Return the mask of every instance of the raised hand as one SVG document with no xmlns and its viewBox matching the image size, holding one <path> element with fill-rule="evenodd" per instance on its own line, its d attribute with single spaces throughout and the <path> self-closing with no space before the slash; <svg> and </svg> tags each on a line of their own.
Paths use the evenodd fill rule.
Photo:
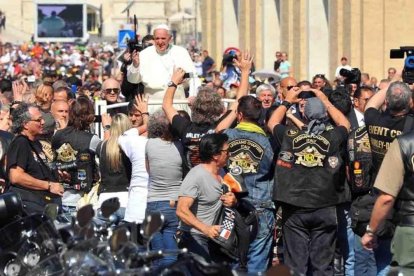
<svg viewBox="0 0 414 276">
<path fill-rule="evenodd" d="M 135 101 L 134 106 L 136 109 L 142 113 L 148 113 L 148 97 L 149 96 L 145 97 L 142 95 L 136 95 L 135 97 Z"/>
<path fill-rule="evenodd" d="M 140 62 L 139 55 L 139 51 L 138 53 L 135 49 L 132 53 L 132 62 L 134 67 L 139 67 Z"/>
<path fill-rule="evenodd" d="M 178 68 L 174 70 L 171 80 L 174 84 L 178 85 L 182 83 L 184 80 L 184 76 L 185 72 L 182 68 Z"/>
<path fill-rule="evenodd" d="M 253 62 L 253 57 L 247 49 L 246 51 L 242 52 L 239 59 L 233 59 L 234 65 L 240 69 L 242 71 L 246 71 L 250 72 Z"/>
</svg>

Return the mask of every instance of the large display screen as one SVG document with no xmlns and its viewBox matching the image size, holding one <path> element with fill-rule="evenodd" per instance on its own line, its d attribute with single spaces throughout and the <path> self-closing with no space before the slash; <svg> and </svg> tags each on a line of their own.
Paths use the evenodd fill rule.
<svg viewBox="0 0 414 276">
<path fill-rule="evenodd" d="M 83 19 L 83 5 L 79 4 L 37 4 L 37 38 L 80 38 L 84 36 Z"/>
</svg>

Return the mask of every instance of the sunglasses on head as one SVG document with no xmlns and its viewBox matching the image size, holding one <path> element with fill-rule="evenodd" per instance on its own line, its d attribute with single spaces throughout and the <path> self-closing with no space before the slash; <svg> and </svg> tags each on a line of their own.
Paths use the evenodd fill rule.
<svg viewBox="0 0 414 276">
<path fill-rule="evenodd" d="M 113 94 L 117 94 L 121 91 L 120 90 L 119 88 L 108 88 L 104 90 L 106 91 L 105 92 L 109 94 L 110 93 L 112 94 L 113 91 Z"/>
<path fill-rule="evenodd" d="M 325 79 L 325 75 L 323 74 L 316 74 L 314 78 L 320 78 Z"/>
</svg>

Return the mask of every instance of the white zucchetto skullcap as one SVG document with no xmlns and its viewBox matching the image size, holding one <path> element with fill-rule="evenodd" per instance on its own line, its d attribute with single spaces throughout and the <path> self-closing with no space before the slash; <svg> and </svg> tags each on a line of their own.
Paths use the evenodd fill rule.
<svg viewBox="0 0 414 276">
<path fill-rule="evenodd" d="M 166 30 L 166 31 L 170 32 L 170 28 L 165 24 L 161 24 L 157 26 L 154 28 L 154 31 L 160 29 Z"/>
</svg>

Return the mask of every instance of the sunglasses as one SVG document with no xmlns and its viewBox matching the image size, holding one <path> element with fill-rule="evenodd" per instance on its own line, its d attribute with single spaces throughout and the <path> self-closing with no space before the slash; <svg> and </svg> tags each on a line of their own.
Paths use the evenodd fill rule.
<svg viewBox="0 0 414 276">
<path fill-rule="evenodd" d="M 288 91 L 295 87 L 296 87 L 298 86 L 293 86 L 291 85 L 286 87 Z"/>
<path fill-rule="evenodd" d="M 323 74 L 317 74 L 313 77 L 316 78 L 320 78 L 325 79 L 325 75 Z"/>
<path fill-rule="evenodd" d="M 105 92 L 109 94 L 110 93 L 111 95 L 113 91 L 113 94 L 117 94 L 121 91 L 120 90 L 119 88 L 108 88 L 104 90 L 106 91 Z"/>
<path fill-rule="evenodd" d="M 43 118 L 44 117 L 41 117 L 37 119 L 32 119 L 29 121 L 33 121 L 38 123 L 42 122 Z"/>
</svg>

